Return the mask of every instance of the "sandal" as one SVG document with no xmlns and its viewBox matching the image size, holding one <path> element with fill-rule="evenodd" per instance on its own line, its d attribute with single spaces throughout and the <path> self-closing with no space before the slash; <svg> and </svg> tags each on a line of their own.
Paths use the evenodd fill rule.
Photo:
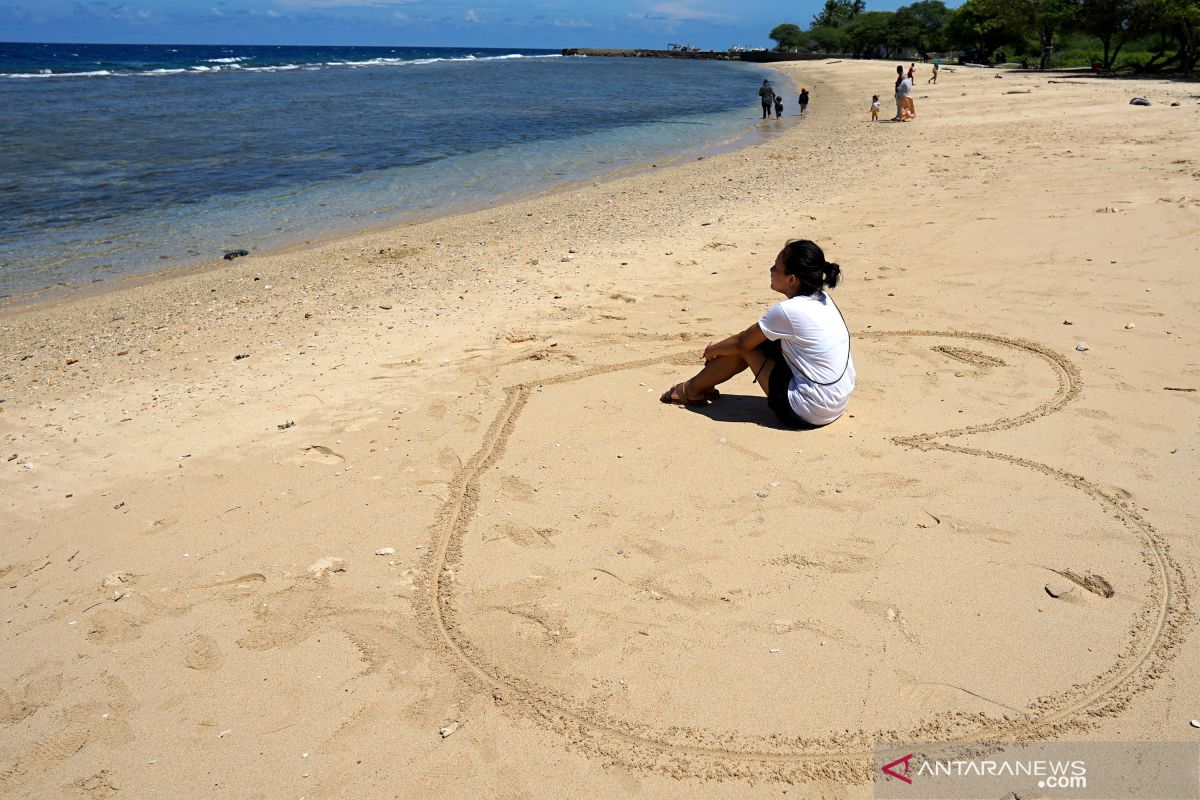
<svg viewBox="0 0 1200 800">
<path fill-rule="evenodd" d="M 673 386 L 660 396 L 660 402 L 668 404 L 675 404 L 690 407 L 704 406 L 719 396 L 719 391 L 715 388 L 695 397 L 689 396 L 687 389 L 688 380 Z"/>
</svg>

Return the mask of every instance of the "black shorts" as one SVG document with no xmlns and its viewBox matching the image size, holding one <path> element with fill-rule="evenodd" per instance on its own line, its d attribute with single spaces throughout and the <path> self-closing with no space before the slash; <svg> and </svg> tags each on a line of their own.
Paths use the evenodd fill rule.
<svg viewBox="0 0 1200 800">
<path fill-rule="evenodd" d="M 774 362 L 768 382 L 767 403 L 780 422 L 788 428 L 799 429 L 812 429 L 820 427 L 809 422 L 795 413 L 790 403 L 789 396 L 790 383 L 793 377 L 792 371 L 783 355 L 780 340 L 767 340 L 755 348 L 758 352 Z"/>
</svg>

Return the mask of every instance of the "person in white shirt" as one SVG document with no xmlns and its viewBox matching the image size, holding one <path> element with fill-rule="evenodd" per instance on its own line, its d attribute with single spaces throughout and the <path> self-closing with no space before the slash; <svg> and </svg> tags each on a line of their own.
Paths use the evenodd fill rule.
<svg viewBox="0 0 1200 800">
<path fill-rule="evenodd" d="M 857 378 L 851 356 L 849 331 L 839 310 L 824 289 L 836 287 L 840 278 L 840 265 L 828 262 L 819 246 L 808 240 L 790 240 L 779 253 L 770 271 L 770 287 L 787 298 L 771 307 L 761 319 L 742 332 L 708 345 L 703 354 L 705 365 L 697 375 L 672 387 L 660 397 L 661 402 L 691 406 L 704 405 L 719 398 L 717 386 L 749 368 L 767 397 L 767 404 L 782 424 L 791 428 L 815 428 L 831 423 L 845 411 Z"/>
</svg>

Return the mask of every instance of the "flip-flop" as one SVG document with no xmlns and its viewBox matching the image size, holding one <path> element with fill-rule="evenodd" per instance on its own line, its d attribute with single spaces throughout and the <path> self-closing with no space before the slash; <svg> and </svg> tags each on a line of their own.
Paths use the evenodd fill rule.
<svg viewBox="0 0 1200 800">
<path fill-rule="evenodd" d="M 705 406 L 719 395 L 719 390 L 713 389 L 699 397 L 689 397 L 686 388 L 687 380 L 673 386 L 660 396 L 660 402 L 667 404 L 673 404 L 691 407 Z"/>
</svg>

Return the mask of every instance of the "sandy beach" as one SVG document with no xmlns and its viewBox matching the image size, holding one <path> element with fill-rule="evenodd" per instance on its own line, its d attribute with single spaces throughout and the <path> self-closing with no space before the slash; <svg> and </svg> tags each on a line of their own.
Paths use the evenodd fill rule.
<svg viewBox="0 0 1200 800">
<path fill-rule="evenodd" d="M 763 123 L 777 133 L 750 147 L 460 216 L 340 239 L 305 250 L 262 256 L 0 316 L 0 638 L 0 796 L 16 798 L 217 797 L 243 798 L 870 797 L 870 749 L 876 740 L 1072 739 L 1140 741 L 1194 740 L 1200 699 L 1200 655 L 1194 627 L 1200 457 L 1200 276 L 1200 132 L 1194 84 L 948 67 L 932 87 L 919 69 L 914 123 L 871 124 L 870 95 L 879 94 L 888 115 L 894 63 L 786 63 L 779 71 L 812 92 L 810 116 Z M 705 343 L 747 327 L 774 302 L 767 271 L 783 241 L 813 238 L 844 271 L 835 295 L 851 329 L 859 384 L 845 417 L 815 432 L 781 431 L 747 375 L 705 409 L 662 406 L 657 395 L 698 366 Z"/>
</svg>

